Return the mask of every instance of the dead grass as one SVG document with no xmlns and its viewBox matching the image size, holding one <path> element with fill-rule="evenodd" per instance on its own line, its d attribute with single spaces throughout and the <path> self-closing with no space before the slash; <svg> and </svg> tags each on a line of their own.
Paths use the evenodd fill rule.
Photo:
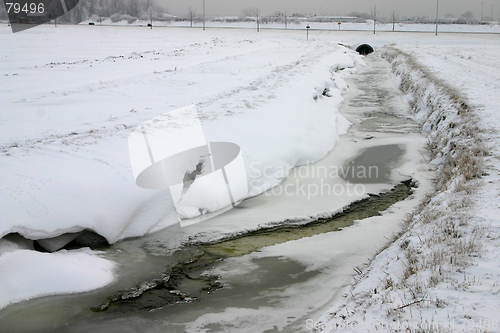
<svg viewBox="0 0 500 333">
<path fill-rule="evenodd" d="M 393 47 L 388 47 L 379 52 L 382 56 L 392 63 L 393 74 L 400 79 L 400 89 L 411 96 L 410 101 L 411 111 L 422 119 L 422 129 L 428 136 L 427 148 L 431 157 L 437 164 L 434 192 L 428 194 L 415 213 L 405 221 L 408 229 L 417 225 L 425 225 L 432 230 L 431 236 L 424 239 L 417 244 L 406 245 L 403 249 L 406 260 L 399 284 L 400 288 L 408 284 L 408 279 L 422 271 L 429 270 L 433 273 L 427 280 L 427 287 L 435 286 L 447 278 L 447 273 L 468 265 L 471 257 L 480 253 L 481 243 L 477 233 L 471 232 L 470 223 L 470 213 L 475 207 L 471 196 L 481 184 L 479 180 L 485 173 L 484 157 L 488 155 L 488 150 L 483 138 L 483 133 L 474 110 L 459 92 L 437 79 L 410 56 Z M 394 284 L 390 288 L 398 288 Z"/>
</svg>

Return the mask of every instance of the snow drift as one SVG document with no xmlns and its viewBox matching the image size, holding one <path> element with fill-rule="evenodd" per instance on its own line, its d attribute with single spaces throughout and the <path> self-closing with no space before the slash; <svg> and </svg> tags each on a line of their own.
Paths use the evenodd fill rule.
<svg viewBox="0 0 500 333">
<path fill-rule="evenodd" d="M 137 186 L 130 161 L 127 138 L 134 129 L 150 119 L 194 103 L 199 111 L 207 142 L 231 142 L 241 147 L 243 161 L 249 180 L 248 196 L 255 196 L 282 182 L 288 176 L 283 171 L 321 159 L 333 148 L 338 137 L 346 132 L 350 124 L 338 112 L 346 86 L 343 78 L 364 62 L 357 53 L 331 42 L 310 43 L 294 38 L 251 38 L 231 34 L 222 38 L 190 31 L 168 36 L 169 43 L 157 43 L 166 36 L 158 30 L 149 31 L 146 38 L 143 31 L 130 30 L 126 35 L 116 32 L 124 28 L 109 27 L 99 32 L 82 27 L 63 26 L 55 34 L 46 26 L 40 26 L 13 37 L 4 31 L 0 35 L 2 42 L 11 45 L 1 66 L 9 89 L 0 103 L 2 118 L 0 129 L 2 173 L 0 177 L 0 236 L 17 233 L 30 240 L 39 240 L 53 251 L 65 244 L 64 239 L 75 237 L 82 231 L 90 230 L 102 236 L 111 244 L 127 237 L 138 237 L 167 227 L 179 221 L 169 189 L 150 190 Z M 90 250 L 61 251 L 50 254 L 34 252 L 32 246 L 21 246 L 4 238 L 0 247 L 0 266 L 2 270 L 1 306 L 39 296 L 91 290 L 109 284 L 113 279 L 113 264 Z M 25 277 L 36 275 L 40 280 L 28 287 L 18 284 Z M 35 57 L 25 51 L 26 42 L 41 50 Z M 84 28 L 88 43 L 76 42 Z M 103 39 L 111 43 L 109 48 L 100 47 Z"/>
</svg>

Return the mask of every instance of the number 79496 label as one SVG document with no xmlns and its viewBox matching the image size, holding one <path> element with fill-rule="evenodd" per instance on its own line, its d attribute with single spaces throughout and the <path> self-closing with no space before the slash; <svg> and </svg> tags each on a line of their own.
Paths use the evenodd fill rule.
<svg viewBox="0 0 500 333">
<path fill-rule="evenodd" d="M 469 319 L 460 319 L 462 329 L 471 329 L 475 328 L 480 329 L 498 329 L 499 327 L 499 321 L 496 319 L 492 320 L 484 319 L 477 320 Z"/>
<path fill-rule="evenodd" d="M 10 24 L 14 33 L 29 29 L 42 24 L 51 22 L 62 16 L 66 15 L 65 21 L 70 21 L 70 16 L 67 15 L 79 2 L 79 0 L 3 0 Z"/>
<path fill-rule="evenodd" d="M 5 2 L 7 14 L 8 13 L 10 15 L 11 11 L 16 14 L 20 13 L 22 12 L 27 14 L 29 13 L 33 14 L 36 13 L 40 13 L 40 14 L 45 12 L 45 4 L 41 2 L 39 3 L 34 2 L 28 3 L 24 3 L 24 4 L 17 2 Z"/>
</svg>

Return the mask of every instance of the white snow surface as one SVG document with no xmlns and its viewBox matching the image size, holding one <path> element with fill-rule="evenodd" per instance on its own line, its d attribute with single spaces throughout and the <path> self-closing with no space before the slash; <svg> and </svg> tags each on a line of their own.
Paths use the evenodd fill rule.
<svg viewBox="0 0 500 333">
<path fill-rule="evenodd" d="M 333 148 L 338 137 L 346 132 L 350 124 L 338 112 L 346 87 L 343 77 L 354 71 L 357 65 L 363 65 L 362 56 L 332 40 L 310 43 L 297 36 L 254 35 L 245 31 L 203 32 L 196 30 L 144 30 L 105 26 L 103 30 L 90 30 L 85 26 L 62 26 L 57 30 L 47 24 L 14 35 L 6 25 L 1 25 L 2 61 L 0 67 L 3 91 L 1 105 L 0 139 L 2 172 L 0 178 L 0 236 L 18 233 L 29 239 L 44 239 L 88 229 L 96 232 L 112 243 L 124 238 L 141 236 L 178 223 L 169 191 L 147 190 L 136 186 L 128 152 L 127 138 L 134 128 L 161 114 L 193 104 L 198 108 L 207 141 L 232 141 L 242 148 L 249 178 L 250 196 L 255 196 L 283 181 L 292 168 L 323 158 Z M 3 288 L 13 293 L 2 292 L 0 306 L 39 296 L 92 290 L 113 281 L 112 264 L 91 251 L 66 251 L 49 254 L 37 253 L 30 248 L 18 249 L 6 239 L 0 249 Z M 31 278 L 29 287 L 15 281 Z M 321 95 L 325 88 L 330 88 L 330 98 Z M 80 260 L 79 269 L 74 269 L 73 260 Z M 242 230 L 246 227 L 233 224 L 233 228 Z"/>
<path fill-rule="evenodd" d="M 105 286 L 113 281 L 115 264 L 111 261 L 99 257 L 98 252 L 87 249 L 74 250 L 70 251 L 62 250 L 56 253 L 43 253 L 25 249 L 16 249 L 12 244 L 10 250 L 0 255 L 0 306 L 0 310 L 8 305 L 36 297 L 84 292 L 96 289 Z M 6 245 L 2 244 L 1 248 L 5 250 Z M 6 243 L 5 239 L 0 242 Z"/>
<path fill-rule="evenodd" d="M 475 248 L 452 272 L 423 270 L 409 277 L 407 288 L 391 288 L 388 283 L 389 279 L 397 283 L 409 262 L 403 249 L 407 245 L 413 246 L 419 251 L 438 253 L 440 244 L 425 243 L 436 234 L 443 231 L 429 224 L 418 223 L 403 236 L 402 240 L 395 243 L 377 256 L 357 279 L 357 283 L 345 289 L 344 299 L 334 305 L 320 318 L 311 319 L 304 327 L 304 331 L 327 332 L 341 331 L 358 332 L 396 332 L 400 331 L 417 332 L 500 332 L 498 294 L 500 290 L 500 256 L 498 252 L 500 235 L 499 192 L 500 171 L 499 164 L 500 93 L 500 64 L 498 60 L 500 45 L 496 40 L 463 37 L 441 38 L 434 41 L 414 40 L 396 40 L 395 47 L 412 55 L 415 60 L 443 84 L 453 88 L 465 97 L 466 101 L 474 109 L 474 117 L 478 118 L 484 142 L 490 154 L 485 158 L 486 170 L 478 190 L 464 195 L 472 204 L 468 210 L 458 214 L 465 214 L 468 224 L 460 229 L 458 237 Z M 451 188 L 432 199 L 430 205 L 435 211 L 448 213 L 457 200 L 464 200 L 463 193 L 448 194 L 455 191 Z M 426 287 L 433 276 L 445 273 L 437 284 Z M 426 258 L 430 261 L 437 259 L 429 253 Z M 454 114 L 451 109 L 445 116 L 453 118 Z M 453 253 L 444 260 L 454 260 Z M 442 160 L 438 159 L 432 163 L 438 164 Z"/>
<path fill-rule="evenodd" d="M 127 153 L 127 136 L 133 128 L 158 115 L 194 103 L 203 115 L 203 124 L 208 140 L 234 142 L 241 146 L 248 164 L 257 161 L 261 167 L 274 167 L 279 171 L 320 159 L 333 147 L 338 136 L 347 130 L 348 124 L 337 111 L 342 101 L 341 93 L 346 87 L 343 78 L 352 68 L 363 63 L 362 58 L 336 43 L 355 44 L 365 41 L 376 47 L 393 43 L 413 54 L 439 78 L 462 92 L 477 109 L 491 145 L 488 173 L 480 190 L 472 199 L 477 203 L 472 218 L 484 226 L 483 251 L 464 272 L 455 274 L 460 287 L 442 284 L 429 291 L 429 298 L 444 300 L 445 307 L 438 313 L 437 306 L 417 309 L 415 319 L 442 322 L 455 317 L 455 332 L 462 329 L 462 317 L 479 325 L 470 329 L 466 321 L 465 331 L 499 331 L 485 326 L 484 319 L 494 320 L 499 312 L 497 297 L 500 275 L 498 200 L 500 174 L 498 163 L 500 138 L 497 132 L 500 122 L 498 36 L 468 35 L 393 34 L 345 33 L 311 31 L 309 44 L 303 37 L 291 32 L 275 33 L 209 29 L 202 35 L 199 30 L 179 29 L 135 29 L 131 27 L 101 27 L 69 26 L 53 27 L 45 25 L 14 35 L 5 24 L 0 29 L 2 45 L 0 68 L 3 96 L 0 106 L 0 144 L 2 148 L 0 186 L 0 235 L 17 232 L 35 240 L 90 228 L 106 237 L 111 242 L 156 231 L 177 222 L 168 194 L 141 189 L 135 185 Z M 10 303 L 38 296 L 85 291 L 104 286 L 113 280 L 113 264 L 87 249 L 44 254 L 3 240 L 0 244 L 1 308 Z M 397 244 L 380 254 L 372 264 L 370 272 L 352 291 L 356 294 L 372 290 L 400 253 Z M 315 248 L 317 236 L 303 241 L 302 247 L 289 245 L 289 257 L 317 268 L 327 260 L 323 252 L 312 258 L 300 249 Z M 256 195 L 283 181 L 282 173 L 270 177 L 254 176 L 250 195 Z M 384 307 L 372 306 L 365 315 L 355 314 L 354 320 L 365 323 L 367 317 L 389 320 Z M 3 292 L 23 279 L 35 276 L 50 282 L 35 284 L 13 293 Z M 330 314 L 312 322 L 328 331 L 332 327 Z M 255 256 L 274 256 L 277 247 L 270 247 Z M 320 94 L 328 84 L 334 97 L 324 99 Z M 336 304 L 329 313 L 337 311 L 348 303 Z M 241 314 L 240 309 L 228 309 L 227 313 Z M 332 74 L 331 68 L 349 68 Z M 352 228 L 351 232 L 367 221 L 363 221 Z"/>
<path fill-rule="evenodd" d="M 280 171 L 320 159 L 332 149 L 339 135 L 344 134 L 350 124 L 337 113 L 342 100 L 343 74 L 363 62 L 359 55 L 333 41 L 306 44 L 301 38 L 289 37 L 278 38 L 267 36 L 252 39 L 245 33 L 238 32 L 221 35 L 214 32 L 201 35 L 199 31 L 180 30 L 165 34 L 165 30 L 144 31 L 120 27 L 106 27 L 99 31 L 83 26 L 65 26 L 55 32 L 51 26 L 42 26 L 14 35 L 3 25 L 1 33 L 4 58 L 1 70 L 5 88 L 1 106 L 2 118 L 0 140 L 2 148 L 1 211 L 0 237 L 15 231 L 31 239 L 55 237 L 63 233 L 90 229 L 102 235 L 111 243 L 123 238 L 139 236 L 177 222 L 163 219 L 172 211 L 172 203 L 166 192 L 160 204 L 144 213 L 144 206 L 150 207 L 158 191 L 142 189 L 135 185 L 128 155 L 127 136 L 133 128 L 156 116 L 194 103 L 202 117 L 207 141 L 226 141 L 238 144 L 242 149 L 248 170 L 251 197 L 281 182 L 287 175 L 251 171 L 256 169 L 275 168 Z M 330 88 L 332 97 L 324 99 L 321 94 L 325 88 Z M 38 52 L 26 52 L 27 43 Z"/>
</svg>

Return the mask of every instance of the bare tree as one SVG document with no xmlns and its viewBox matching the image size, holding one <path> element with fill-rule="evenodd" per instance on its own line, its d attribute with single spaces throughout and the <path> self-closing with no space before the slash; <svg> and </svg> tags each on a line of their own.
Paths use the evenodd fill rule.
<svg viewBox="0 0 500 333">
<path fill-rule="evenodd" d="M 95 10 L 99 17 L 99 22 L 101 26 L 102 24 L 102 18 L 103 6 L 102 1 L 99 1 L 99 0 L 95 3 L 94 7 L 94 11 Z"/>
<path fill-rule="evenodd" d="M 157 14 L 156 8 L 152 5 L 153 4 L 148 3 L 147 13 L 148 13 L 150 21 L 150 25 L 151 29 L 153 28 L 153 24 L 152 20 L 154 15 Z"/>
<path fill-rule="evenodd" d="M 189 16 L 190 22 L 190 26 L 193 27 L 193 20 L 196 14 L 195 10 L 194 10 L 190 5 L 188 14 Z"/>
<path fill-rule="evenodd" d="M 253 8 L 245 8 L 243 11 L 243 15 L 248 18 L 249 17 L 254 18 L 252 17 L 256 17 L 257 31 L 261 30 L 260 29 L 259 24 L 260 23 L 259 18 L 259 9 L 255 7 Z"/>
<path fill-rule="evenodd" d="M 398 16 L 394 10 L 392 13 L 392 23 L 393 27 L 391 28 L 393 28 L 392 30 L 394 33 L 395 29 L 395 23 L 398 19 Z"/>
<path fill-rule="evenodd" d="M 129 1 L 127 8 L 127 12 L 126 13 L 130 15 L 135 17 L 139 17 L 140 13 L 140 4 L 138 1 L 134 0 L 130 1 Z"/>
</svg>

